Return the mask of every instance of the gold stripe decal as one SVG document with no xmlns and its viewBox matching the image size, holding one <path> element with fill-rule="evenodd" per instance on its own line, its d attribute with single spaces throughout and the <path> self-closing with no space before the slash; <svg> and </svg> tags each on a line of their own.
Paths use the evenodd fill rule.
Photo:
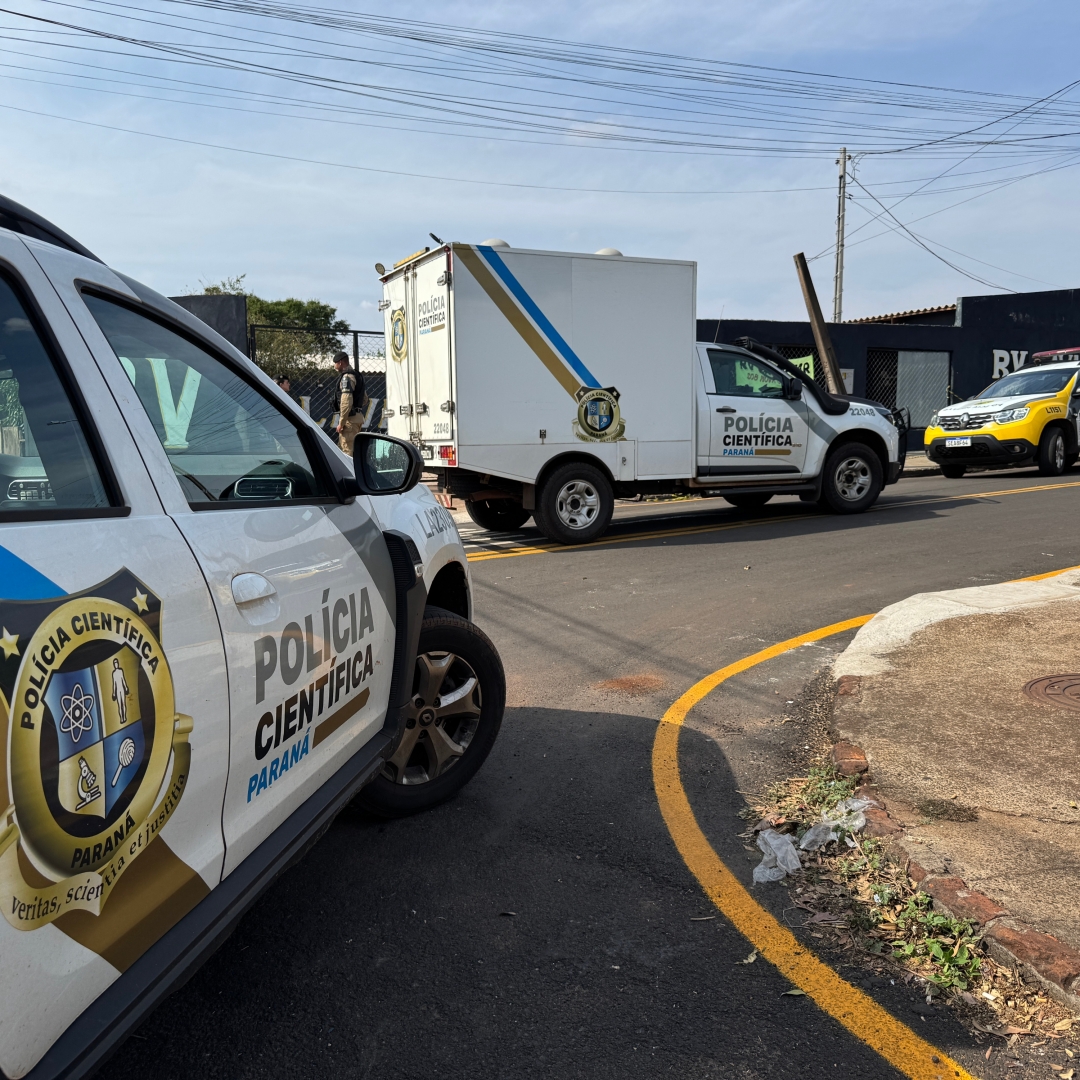
<svg viewBox="0 0 1080 1080">
<path fill-rule="evenodd" d="M 453 245 L 453 251 L 518 334 L 571 397 L 576 401 L 581 384 L 497 280 L 477 253 L 469 245 Z"/>
</svg>

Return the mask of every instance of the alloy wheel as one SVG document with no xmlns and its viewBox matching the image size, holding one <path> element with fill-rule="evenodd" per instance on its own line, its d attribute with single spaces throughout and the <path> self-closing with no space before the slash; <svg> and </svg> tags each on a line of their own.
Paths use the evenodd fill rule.
<svg viewBox="0 0 1080 1080">
<path fill-rule="evenodd" d="M 417 657 L 414 692 L 405 709 L 405 731 L 397 750 L 384 766 L 383 775 L 396 784 L 411 785 L 427 783 L 442 775 L 459 761 L 475 735 L 481 715 L 481 693 L 478 679 L 472 667 L 459 655 L 448 652 L 430 652 Z"/>
</svg>

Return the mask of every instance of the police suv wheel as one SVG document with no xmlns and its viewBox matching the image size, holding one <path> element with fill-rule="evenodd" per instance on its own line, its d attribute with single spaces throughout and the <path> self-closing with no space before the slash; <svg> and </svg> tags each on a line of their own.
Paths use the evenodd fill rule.
<svg viewBox="0 0 1080 1080">
<path fill-rule="evenodd" d="M 1041 475 L 1052 476 L 1062 475 L 1066 468 L 1067 453 L 1064 434 L 1059 427 L 1050 427 L 1045 429 L 1040 440 L 1037 458 L 1038 470 Z"/>
<path fill-rule="evenodd" d="M 464 618 L 432 606 L 426 611 L 421 629 L 411 697 L 405 708 L 405 735 L 380 775 L 362 790 L 355 801 L 362 807 L 382 817 L 404 816 L 431 808 L 459 792 L 483 764 L 500 728 L 505 702 L 505 676 L 499 655 L 485 633 Z"/>
<path fill-rule="evenodd" d="M 507 497 L 506 499 L 479 500 L 470 500 L 466 502 L 466 509 L 472 521 L 483 529 L 490 531 L 513 531 L 522 527 L 531 516 L 531 511 L 524 509 L 521 503 Z"/>
<path fill-rule="evenodd" d="M 560 543 L 571 544 L 587 542 L 602 534 L 609 524 L 614 508 L 614 496 L 610 483 L 598 468 L 584 463 L 570 463 L 555 470 L 545 481 L 538 494 L 537 510 L 534 516 L 541 531 L 550 539 Z"/>
<path fill-rule="evenodd" d="M 732 505 L 739 508 L 750 509 L 760 508 L 770 501 L 772 494 L 762 493 L 749 493 L 739 494 L 725 494 L 723 498 Z"/>
<path fill-rule="evenodd" d="M 836 513 L 856 513 L 864 511 L 873 504 L 881 490 L 883 480 L 881 463 L 876 453 L 864 444 L 853 442 L 836 447 L 827 457 L 823 472 L 821 502 Z"/>
</svg>

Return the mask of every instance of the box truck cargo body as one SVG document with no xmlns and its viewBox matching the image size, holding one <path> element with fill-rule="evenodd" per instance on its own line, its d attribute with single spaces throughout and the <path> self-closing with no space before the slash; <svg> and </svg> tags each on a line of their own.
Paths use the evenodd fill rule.
<svg viewBox="0 0 1080 1080">
<path fill-rule="evenodd" d="M 443 488 L 464 499 L 474 520 L 488 528 L 517 529 L 531 516 L 549 537 L 565 542 L 591 539 L 606 528 L 615 497 L 703 489 L 721 491 L 739 505 L 763 504 L 776 491 L 822 496 L 821 467 L 839 431 L 868 426 L 875 462 L 862 462 L 860 494 L 837 509 L 860 509 L 869 488 L 893 480 L 898 469 L 896 426 L 883 407 L 863 407 L 855 425 L 850 403 L 825 395 L 782 357 L 755 356 L 749 350 L 696 344 L 696 264 L 692 262 L 514 249 L 499 240 L 476 245 L 453 243 L 412 255 L 383 277 L 387 359 L 386 415 L 390 434 L 415 442 Z M 812 416 L 832 408 L 829 422 L 811 423 Z"/>
</svg>

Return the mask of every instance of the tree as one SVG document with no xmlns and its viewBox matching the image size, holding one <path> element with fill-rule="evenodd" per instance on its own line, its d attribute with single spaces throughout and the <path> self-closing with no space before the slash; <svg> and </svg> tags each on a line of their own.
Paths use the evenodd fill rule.
<svg viewBox="0 0 1080 1080">
<path fill-rule="evenodd" d="M 328 370 L 330 357 L 345 347 L 341 335 L 348 330 L 348 323 L 336 317 L 337 308 L 317 300 L 301 300 L 294 298 L 279 300 L 266 300 L 246 290 L 244 284 L 245 274 L 212 284 L 203 283 L 203 293 L 210 295 L 240 295 L 246 297 L 248 327 L 261 326 L 283 327 L 283 330 L 256 330 L 256 362 L 272 377 L 288 376 L 292 379 Z M 321 333 L 304 333 L 305 330 L 330 331 Z"/>
</svg>

